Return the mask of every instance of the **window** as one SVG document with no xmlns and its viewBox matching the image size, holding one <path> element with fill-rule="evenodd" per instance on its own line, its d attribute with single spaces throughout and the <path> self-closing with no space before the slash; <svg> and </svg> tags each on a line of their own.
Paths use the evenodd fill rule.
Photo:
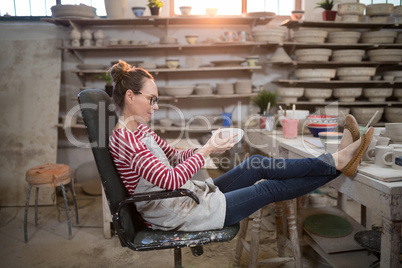
<svg viewBox="0 0 402 268">
<path fill-rule="evenodd" d="M 0 0 L 0 15 L 3 16 L 6 14 L 13 16 L 51 16 L 52 13 L 50 8 L 56 4 L 56 0 Z M 84 4 L 92 6 L 96 8 L 96 12 L 98 16 L 106 16 L 104 0 L 62 0 L 62 4 Z"/>
<path fill-rule="evenodd" d="M 182 6 L 192 6 L 191 14 L 196 15 L 204 15 L 206 8 L 218 8 L 218 15 L 240 15 L 244 12 L 259 12 L 264 11 L 273 12 L 279 15 L 290 15 L 292 10 L 294 10 L 296 5 L 300 9 L 301 4 L 301 0 L 218 0 L 206 0 L 202 1 L 194 0 L 171 0 L 174 4 L 174 11 L 170 14 L 181 14 L 179 7 Z"/>
<path fill-rule="evenodd" d="M 358 2 L 366 5 L 382 3 L 387 3 L 394 4 L 394 6 L 401 5 L 402 5 L 402 1 L 400 0 L 361 0 Z"/>
</svg>

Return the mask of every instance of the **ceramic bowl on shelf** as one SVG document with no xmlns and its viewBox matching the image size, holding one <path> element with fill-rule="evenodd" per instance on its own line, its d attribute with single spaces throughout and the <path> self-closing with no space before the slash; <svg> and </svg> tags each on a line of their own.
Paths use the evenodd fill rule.
<svg viewBox="0 0 402 268">
<path fill-rule="evenodd" d="M 253 30 L 252 32 L 253 40 L 256 42 L 269 42 L 280 43 L 284 41 L 286 36 L 286 32 L 280 29 L 268 28 L 269 29 L 257 30 Z"/>
<path fill-rule="evenodd" d="M 304 88 L 298 87 L 280 87 L 275 90 L 280 98 L 281 102 L 287 103 L 291 104 L 290 103 L 298 102 L 297 101 L 298 98 L 303 96 L 304 92 Z"/>
<path fill-rule="evenodd" d="M 197 84 L 195 88 L 195 93 L 198 95 L 209 95 L 213 94 L 213 87 L 209 84 Z"/>
<path fill-rule="evenodd" d="M 190 45 L 196 44 L 197 41 L 199 36 L 197 35 L 186 35 L 185 38 L 188 44 L 192 44 Z"/>
<path fill-rule="evenodd" d="M 244 94 L 251 93 L 252 91 L 252 80 L 237 80 L 235 84 L 235 93 L 238 94 Z"/>
<path fill-rule="evenodd" d="M 402 88 L 395 88 L 393 91 L 393 96 L 397 98 L 399 102 L 400 101 L 401 103 L 402 99 Z"/>
<path fill-rule="evenodd" d="M 218 95 L 227 95 L 234 94 L 234 84 L 229 82 L 221 82 L 216 84 L 216 91 Z"/>
<path fill-rule="evenodd" d="M 371 76 L 374 76 L 376 71 L 376 67 L 340 67 L 342 68 L 337 68 L 337 76 L 338 76 L 340 80 L 353 81 L 366 81 L 371 80 Z"/>
<path fill-rule="evenodd" d="M 357 3 L 347 2 L 345 3 L 339 3 L 338 5 L 338 9 L 337 13 L 340 17 L 341 15 L 341 20 L 347 22 L 358 22 L 359 20 L 359 16 L 363 15 L 365 8 L 365 4 Z"/>
<path fill-rule="evenodd" d="M 206 15 L 212 17 L 216 16 L 218 11 L 218 9 L 216 8 L 206 8 Z"/>
<path fill-rule="evenodd" d="M 396 38 L 398 33 L 394 31 L 380 30 L 378 31 L 371 31 L 362 33 L 362 43 L 377 44 L 390 44 L 394 43 L 394 39 Z"/>
<path fill-rule="evenodd" d="M 179 65 L 179 59 L 175 58 L 167 58 L 165 61 L 168 68 L 171 69 L 177 69 Z"/>
<path fill-rule="evenodd" d="M 400 107 L 386 107 L 385 110 L 385 118 L 387 122 L 394 123 L 402 123 L 402 115 L 401 117 L 402 112 L 402 108 Z"/>
<path fill-rule="evenodd" d="M 259 55 L 251 55 L 246 57 L 246 61 L 249 67 L 250 66 L 257 66 L 257 65 L 259 62 Z"/>
<path fill-rule="evenodd" d="M 366 6 L 366 15 L 369 16 L 381 16 L 381 15 L 385 16 L 389 16 L 393 13 L 394 5 L 392 4 L 380 3 L 382 4 L 371 4 Z"/>
<path fill-rule="evenodd" d="M 361 36 L 361 33 L 356 31 L 337 31 L 335 32 L 329 32 L 328 35 L 327 43 L 332 43 L 351 44 L 357 44 Z"/>
<path fill-rule="evenodd" d="M 330 49 L 311 48 L 313 49 L 299 49 L 295 50 L 295 55 L 297 56 L 297 60 L 300 61 L 304 61 L 308 62 L 317 61 L 324 62 L 328 61 L 328 60 L 332 53 L 332 49 Z"/>
<path fill-rule="evenodd" d="M 333 89 L 333 93 L 334 97 L 338 98 L 339 101 L 342 102 L 350 103 L 355 101 L 356 98 L 361 96 L 362 94 L 362 88 L 358 88 L 352 87 L 354 88 L 335 88 Z"/>
<path fill-rule="evenodd" d="M 185 16 L 189 16 L 191 13 L 192 7 L 190 6 L 180 6 L 179 8 L 181 12 L 181 14 Z"/>
<path fill-rule="evenodd" d="M 160 44 L 177 44 L 178 42 L 177 43 L 177 38 L 175 38 L 171 36 L 163 36 L 165 37 L 161 37 L 160 40 Z"/>
<path fill-rule="evenodd" d="M 298 79 L 302 80 L 317 81 L 330 81 L 330 79 L 335 77 L 336 71 L 336 69 L 325 69 L 315 68 L 309 69 L 311 68 L 307 68 L 303 69 L 298 69 L 295 71 L 295 75 Z"/>
<path fill-rule="evenodd" d="M 352 107 L 351 109 L 351 113 L 356 119 L 358 123 L 362 125 L 366 125 L 374 115 L 377 111 L 379 111 L 377 115 L 376 115 L 371 123 L 371 125 L 378 123 L 382 116 L 384 112 L 384 108 L 382 107 L 373 107 L 375 108 L 367 107 Z"/>
<path fill-rule="evenodd" d="M 133 15 L 134 13 L 135 17 L 142 17 L 145 10 L 145 7 L 141 7 L 143 6 L 139 7 L 138 6 L 136 7 L 132 7 Z"/>
<path fill-rule="evenodd" d="M 331 61 L 336 62 L 361 62 L 363 57 L 365 54 L 365 50 L 357 49 L 344 49 L 340 50 L 334 50 L 332 54 Z"/>
<path fill-rule="evenodd" d="M 325 100 L 331 97 L 332 93 L 332 89 L 316 88 L 306 88 L 305 91 L 304 96 L 308 98 L 310 102 L 319 103 L 325 102 Z"/>
<path fill-rule="evenodd" d="M 363 91 L 363 95 L 368 98 L 370 102 L 385 102 L 386 98 L 390 97 L 392 94 L 393 89 L 391 88 L 365 88 Z"/>
<path fill-rule="evenodd" d="M 161 126 L 165 127 L 169 127 L 173 124 L 173 120 L 169 118 L 161 118 L 163 119 L 159 119 L 159 122 Z"/>
<path fill-rule="evenodd" d="M 168 96 L 188 96 L 192 94 L 194 90 L 194 86 L 192 85 L 178 85 L 176 86 L 164 86 L 164 90 Z"/>
<path fill-rule="evenodd" d="M 52 17 L 57 18 L 94 18 L 96 15 L 96 8 L 84 4 L 76 5 L 62 4 L 64 5 L 55 5 L 51 7 L 52 15 Z"/>
<path fill-rule="evenodd" d="M 327 31 L 319 30 L 303 30 L 303 29 L 294 33 L 294 42 L 303 43 L 324 43 L 325 41 L 326 36 L 327 38 L 328 32 Z"/>
<path fill-rule="evenodd" d="M 367 51 L 367 55 L 369 56 L 370 60 L 370 61 L 379 62 L 400 62 L 402 59 L 402 49 L 375 49 Z"/>
</svg>

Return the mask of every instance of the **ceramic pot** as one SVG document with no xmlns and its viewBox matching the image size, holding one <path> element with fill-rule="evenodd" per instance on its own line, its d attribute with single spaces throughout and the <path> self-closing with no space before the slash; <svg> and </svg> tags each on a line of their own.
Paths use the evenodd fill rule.
<svg viewBox="0 0 402 268">
<path fill-rule="evenodd" d="M 159 16 L 160 12 L 160 8 L 158 7 L 150 7 L 149 10 L 150 8 L 151 15 L 158 16 Z"/>
<path fill-rule="evenodd" d="M 127 4 L 127 0 L 105 0 L 105 7 L 108 19 L 109 18 L 113 18 L 117 19 L 120 18 L 124 18 L 126 13 Z"/>
<path fill-rule="evenodd" d="M 336 16 L 337 12 L 338 11 L 328 10 L 324 10 L 322 13 L 323 22 L 324 21 L 335 21 Z"/>
</svg>

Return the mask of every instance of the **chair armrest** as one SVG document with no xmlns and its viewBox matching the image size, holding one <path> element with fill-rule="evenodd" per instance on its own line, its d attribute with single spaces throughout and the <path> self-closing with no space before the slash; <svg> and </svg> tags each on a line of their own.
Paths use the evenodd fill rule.
<svg viewBox="0 0 402 268">
<path fill-rule="evenodd" d="M 117 210 L 116 215 L 119 215 L 120 213 L 121 208 L 126 204 L 130 203 L 134 203 L 142 201 L 147 201 L 154 200 L 171 198 L 178 197 L 182 197 L 187 196 L 191 198 L 198 204 L 200 203 L 200 202 L 197 196 L 191 191 L 187 189 L 176 189 L 176 190 L 154 191 L 155 192 L 144 193 L 134 194 L 134 195 L 127 198 L 119 203 Z"/>
</svg>

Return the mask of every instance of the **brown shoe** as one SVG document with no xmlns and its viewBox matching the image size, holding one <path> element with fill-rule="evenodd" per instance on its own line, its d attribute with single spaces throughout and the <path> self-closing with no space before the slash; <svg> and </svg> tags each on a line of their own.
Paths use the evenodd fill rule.
<svg viewBox="0 0 402 268">
<path fill-rule="evenodd" d="M 361 143 L 358 149 L 352 158 L 346 165 L 343 169 L 340 170 L 343 174 L 349 177 L 354 177 L 357 172 L 357 169 L 361 159 L 368 147 L 370 143 L 373 136 L 374 129 L 373 127 L 369 127 L 369 128 L 366 132 L 361 138 Z"/>
<path fill-rule="evenodd" d="M 356 120 L 353 115 L 349 114 L 345 116 L 347 117 L 346 118 L 344 128 L 348 130 L 351 134 L 353 139 L 353 142 L 357 141 L 360 137 L 360 132 L 358 124 Z"/>
</svg>

